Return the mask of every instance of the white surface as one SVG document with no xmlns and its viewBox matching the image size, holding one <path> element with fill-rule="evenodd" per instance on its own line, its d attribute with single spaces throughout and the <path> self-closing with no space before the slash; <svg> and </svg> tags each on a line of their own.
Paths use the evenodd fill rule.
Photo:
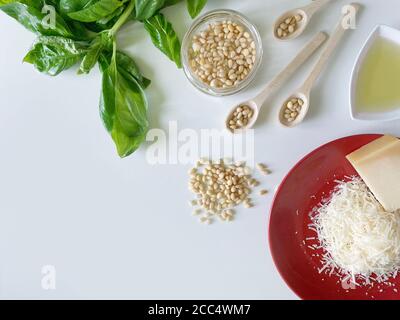
<svg viewBox="0 0 400 320">
<path fill-rule="evenodd" d="M 270 257 L 267 240 L 268 213 L 272 199 L 271 195 L 250 212 L 241 212 L 234 224 L 218 224 L 208 227 L 200 225 L 192 218 L 187 203 L 187 166 L 149 166 L 145 159 L 146 145 L 129 159 L 121 160 L 117 157 L 111 140 L 102 126 L 98 113 L 100 78 L 97 70 L 88 76 L 76 76 L 74 69 L 54 78 L 43 76 L 21 61 L 35 36 L 1 13 L 0 88 L 0 298 L 177 298 L 194 299 L 209 298 L 292 299 L 296 298 L 278 274 Z M 186 80 L 182 71 L 177 69 L 154 48 L 140 26 L 131 26 L 121 33 L 119 45 L 134 55 L 153 84 L 148 91 L 152 126 L 167 129 L 169 120 L 177 120 L 181 128 L 219 128 L 231 104 L 249 98 L 290 60 L 299 48 L 319 30 L 331 31 L 345 1 L 334 1 L 315 17 L 304 36 L 292 42 L 280 43 L 272 39 L 272 23 L 285 10 L 308 2 L 304 0 L 245 1 L 233 0 L 210 1 L 206 9 L 229 8 L 241 11 L 259 26 L 265 46 L 265 60 L 254 85 L 243 94 L 227 98 L 211 98 L 196 91 Z M 361 133 L 388 133 L 400 135 L 399 122 L 381 123 L 355 122 L 350 119 L 348 90 L 351 70 L 358 52 L 374 25 L 384 23 L 399 28 L 398 12 L 400 8 L 398 0 L 362 0 L 365 7 L 361 14 L 358 27 L 342 44 L 312 95 L 312 110 L 304 124 L 295 129 L 281 129 L 274 117 L 280 103 L 303 79 L 312 62 L 264 109 L 256 131 L 256 160 L 268 163 L 275 172 L 265 185 L 273 191 L 289 169 L 303 156 L 321 144 L 342 136 Z M 46 291 L 41 288 L 41 269 L 43 265 L 55 265 L 57 272 L 57 290 Z M 181 36 L 191 23 L 183 5 L 176 9 L 166 11 Z"/>
</svg>

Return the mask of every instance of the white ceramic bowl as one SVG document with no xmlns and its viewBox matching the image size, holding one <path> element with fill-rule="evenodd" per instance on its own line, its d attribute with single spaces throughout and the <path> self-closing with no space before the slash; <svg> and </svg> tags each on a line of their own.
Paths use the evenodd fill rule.
<svg viewBox="0 0 400 320">
<path fill-rule="evenodd" d="M 394 110 L 383 112 L 358 112 L 356 104 L 356 94 L 357 82 L 359 77 L 359 73 L 365 59 L 369 51 L 376 40 L 380 38 L 384 38 L 389 40 L 400 45 L 400 30 L 388 26 L 382 25 L 378 25 L 371 33 L 359 54 L 352 72 L 351 80 L 350 93 L 350 106 L 351 116 L 353 120 L 376 121 L 388 121 L 400 119 L 400 107 Z"/>
</svg>

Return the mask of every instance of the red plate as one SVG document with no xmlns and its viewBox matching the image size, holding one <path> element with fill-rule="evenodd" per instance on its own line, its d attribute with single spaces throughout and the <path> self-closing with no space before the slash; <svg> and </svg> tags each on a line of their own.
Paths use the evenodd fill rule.
<svg viewBox="0 0 400 320">
<path fill-rule="evenodd" d="M 300 161 L 288 174 L 277 191 L 271 211 L 269 230 L 269 242 L 272 255 L 279 272 L 290 288 L 302 299 L 340 300 L 347 299 L 400 299 L 400 278 L 395 281 L 396 287 L 381 286 L 356 288 L 347 283 L 342 283 L 339 277 L 335 275 L 329 276 L 318 272 L 322 265 L 316 254 L 321 254 L 322 251 L 316 251 L 309 248 L 313 243 L 309 241 L 303 242 L 306 238 L 315 237 L 315 233 L 308 229 L 308 224 L 310 223 L 309 212 L 331 193 L 336 185 L 335 180 L 341 180 L 358 174 L 344 156 L 382 136 L 380 135 L 358 135 L 344 138 L 331 142 L 315 150 Z M 393 288 L 397 288 L 397 294 Z"/>
</svg>

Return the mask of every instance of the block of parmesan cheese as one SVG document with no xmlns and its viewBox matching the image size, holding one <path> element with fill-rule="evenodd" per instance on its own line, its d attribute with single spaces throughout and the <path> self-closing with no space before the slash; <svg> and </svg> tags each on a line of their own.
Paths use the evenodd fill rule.
<svg viewBox="0 0 400 320">
<path fill-rule="evenodd" d="M 386 210 L 392 212 L 400 209 L 400 140 L 395 137 L 386 135 L 368 144 L 356 151 L 348 155 L 347 158 L 351 163 L 369 188 L 376 198 Z"/>
</svg>

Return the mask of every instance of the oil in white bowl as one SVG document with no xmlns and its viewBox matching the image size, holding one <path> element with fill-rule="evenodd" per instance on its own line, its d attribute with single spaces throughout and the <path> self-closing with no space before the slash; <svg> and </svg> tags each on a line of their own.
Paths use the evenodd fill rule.
<svg viewBox="0 0 400 320">
<path fill-rule="evenodd" d="M 382 112 L 390 112 L 400 107 L 400 46 L 392 41 L 382 37 L 378 37 L 372 45 L 365 58 L 359 72 L 356 90 L 356 108 L 358 112 L 367 112 L 371 113 Z"/>
</svg>

